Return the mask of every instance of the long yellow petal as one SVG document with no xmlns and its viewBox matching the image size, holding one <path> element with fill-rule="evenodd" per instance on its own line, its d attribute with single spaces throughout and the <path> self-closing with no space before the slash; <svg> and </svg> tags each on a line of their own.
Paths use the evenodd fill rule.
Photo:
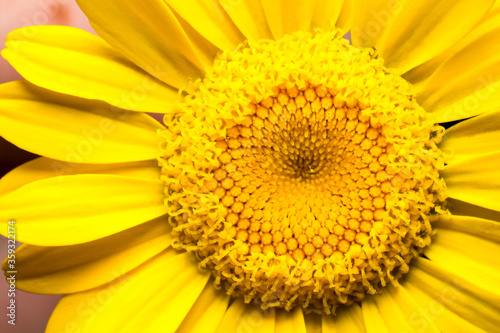
<svg viewBox="0 0 500 333">
<path fill-rule="evenodd" d="M 375 302 L 378 310 L 389 332 L 412 332 L 413 330 L 412 323 L 405 315 L 402 310 L 400 305 L 393 299 L 391 295 L 387 290 L 383 290 L 381 294 L 374 297 Z M 391 286 L 387 288 L 391 288 Z"/>
<path fill-rule="evenodd" d="M 216 331 L 217 333 L 236 332 L 251 332 L 253 331 L 265 333 L 273 333 L 275 329 L 275 310 L 269 310 L 263 313 L 258 304 L 245 304 L 241 298 L 237 298 L 229 307 Z"/>
<path fill-rule="evenodd" d="M 332 29 L 335 25 L 341 14 L 343 5 L 344 5 L 344 0 L 317 0 L 316 8 L 312 18 L 311 27 L 312 29 L 319 28 L 328 31 Z"/>
<path fill-rule="evenodd" d="M 183 333 L 200 332 L 211 333 L 215 332 L 221 321 L 229 305 L 230 297 L 221 290 L 216 290 L 213 284 L 208 282 L 201 294 L 196 301 L 193 306 L 176 331 L 178 333 Z"/>
<path fill-rule="evenodd" d="M 243 0 L 233 1 L 219 0 L 220 4 L 235 24 L 248 40 L 253 41 L 265 38 L 270 39 L 273 37 L 266 20 L 261 0 Z"/>
<path fill-rule="evenodd" d="M 456 43 L 475 27 L 487 13 L 495 2 L 494 0 L 464 0 L 459 2 L 451 0 L 445 1 L 420 0 L 405 2 L 400 13 L 394 17 L 385 39 L 380 47 L 380 55 L 385 61 L 386 66 L 397 69 L 401 74 L 435 57 Z"/>
<path fill-rule="evenodd" d="M 161 332 L 170 333 L 175 331 L 191 308 L 207 283 L 210 274 L 203 274 L 198 271 L 196 260 L 192 254 L 186 253 L 177 255 L 174 250 L 168 249 L 161 254 L 150 260 L 136 269 L 116 279 L 111 283 L 92 290 L 66 296 L 59 302 L 50 319 L 46 331 L 48 333 L 56 333 L 77 329 L 81 333 L 94 332 L 113 332 L 134 333 L 138 332 L 153 333 Z"/>
<path fill-rule="evenodd" d="M 426 256 L 431 260 L 418 260 L 415 264 L 421 269 L 434 276 L 439 279 L 452 281 L 468 292 L 476 297 L 486 301 L 500 308 L 500 277 L 499 279 L 500 270 L 496 267 L 489 267 L 476 260 L 477 258 L 471 259 L 463 255 L 458 251 L 450 251 L 445 247 L 433 244 L 426 252 Z"/>
<path fill-rule="evenodd" d="M 475 41 L 482 36 L 489 33 L 497 25 L 500 20 L 500 2 L 496 1 L 494 5 L 481 22 L 467 35 L 455 45 L 426 62 L 412 69 L 404 74 L 403 77 L 404 78 L 413 84 L 417 91 L 421 91 L 432 74 L 451 57 L 466 46 Z"/>
<path fill-rule="evenodd" d="M 188 37 L 191 43 L 196 51 L 200 56 L 204 64 L 204 68 L 211 67 L 216 56 L 220 53 L 220 49 L 213 44 L 204 37 L 184 19 L 180 15 L 174 11 L 173 13 L 184 31 Z"/>
<path fill-rule="evenodd" d="M 417 303 L 418 302 L 427 311 L 432 311 L 430 315 L 434 317 L 434 321 L 436 325 L 441 331 L 452 332 L 479 332 L 483 330 L 487 332 L 494 332 L 500 326 L 500 311 L 491 304 L 462 289 L 457 283 L 457 281 L 443 280 L 426 272 L 418 267 L 414 265 L 411 269 L 405 282 L 404 286 Z M 427 260 L 422 258 L 420 260 Z"/>
<path fill-rule="evenodd" d="M 453 215 L 459 215 L 476 217 L 493 221 L 500 222 L 500 212 L 495 210 L 486 209 L 486 208 L 475 205 L 459 200 L 448 198 L 447 201 L 447 206 L 450 211 Z"/>
<path fill-rule="evenodd" d="M 359 23 L 353 25 L 353 45 L 372 46 L 379 50 L 380 55 L 385 61 L 386 66 L 397 69 L 398 73 L 403 73 L 421 64 L 446 50 L 462 38 L 483 18 L 493 5 L 494 0 L 486 0 L 442 1 L 438 2 L 430 0 L 406 1 L 378 1 L 367 3 L 359 0 L 355 0 L 353 6 L 353 19 Z"/>
<path fill-rule="evenodd" d="M 490 220 L 487 216 L 483 217 L 465 216 L 454 214 L 453 215 L 440 217 L 433 227 L 441 229 L 456 231 L 472 235 L 483 240 L 489 240 L 495 242 L 500 243 L 500 224 L 498 221 Z"/>
<path fill-rule="evenodd" d="M 297 308 L 289 312 L 281 309 L 276 311 L 276 321 L 275 332 L 277 333 L 281 332 L 298 333 L 306 333 L 306 329 L 304 317 L 303 312 L 301 308 Z"/>
<path fill-rule="evenodd" d="M 16 168 L 0 179 L 0 195 L 13 191 L 28 183 L 43 179 L 68 175 L 85 174 L 105 174 L 144 178 L 147 179 L 156 180 L 160 178 L 160 171 L 157 160 L 151 160 L 135 162 L 114 164 L 81 164 L 75 165 L 72 163 L 65 162 L 44 157 L 40 157 L 24 164 Z"/>
<path fill-rule="evenodd" d="M 52 92 L 32 85 L 24 81 L 17 81 L 0 85 L 0 135 L 22 149 L 44 156 L 72 163 L 117 163 L 156 159 L 158 152 L 158 143 L 157 130 L 164 127 L 148 115 L 114 108 L 102 102 L 87 100 Z"/>
<path fill-rule="evenodd" d="M 440 333 L 440 331 L 433 322 L 432 314 L 428 313 L 425 308 L 416 303 L 412 297 L 410 296 L 405 288 L 401 286 L 397 287 L 389 286 L 387 291 L 400 308 L 412 329 L 408 332 L 417 332 Z"/>
<path fill-rule="evenodd" d="M 500 240 L 498 237 L 498 226 L 494 226 L 498 222 L 483 223 L 479 223 L 480 219 L 462 217 L 472 223 L 477 223 L 476 228 L 484 227 L 483 233 L 491 232 L 490 237 L 496 237 L 495 241 L 458 231 L 440 228 L 437 232 L 434 242 L 429 248 L 431 254 L 434 250 L 430 247 L 436 247 L 436 250 L 442 251 L 443 249 L 456 254 L 461 255 L 477 262 L 477 266 L 481 266 L 485 269 L 491 268 L 493 270 L 500 268 L 500 257 L 492 254 L 500 253 Z M 459 218 L 454 217 L 452 221 L 457 221 Z"/>
<path fill-rule="evenodd" d="M 433 326 L 428 326 L 426 320 L 425 322 L 426 316 L 430 320 L 431 324 L 437 328 L 440 332 L 449 333 L 459 332 L 476 333 L 485 333 L 485 331 L 480 329 L 472 323 L 458 315 L 444 306 L 442 302 L 447 300 L 450 296 L 451 289 L 448 287 L 442 290 L 442 295 L 435 297 L 428 295 L 421 289 L 421 285 L 405 281 L 404 286 L 406 292 L 418 306 L 419 311 L 413 317 L 417 327 L 425 332 L 425 330 Z"/>
<path fill-rule="evenodd" d="M 178 95 L 177 90 L 166 85 L 138 67 L 129 60 L 117 52 L 100 38 L 88 32 L 76 28 L 59 26 L 37 26 L 22 28 L 12 32 L 7 36 L 6 49 L 1 53 L 21 75 L 32 83 L 47 89 L 62 93 L 84 98 L 101 100 L 121 108 L 137 111 L 165 113 L 170 110 Z"/>
<path fill-rule="evenodd" d="M 311 24 L 317 5 L 317 0 L 263 0 L 262 3 L 267 21 L 275 39 L 280 39 L 283 35 L 298 31 L 309 31 L 311 28 Z"/>
<path fill-rule="evenodd" d="M 336 27 L 340 29 L 345 33 L 346 33 L 351 30 L 353 21 L 352 13 L 353 15 L 352 5 L 352 1 L 348 1 L 344 0 L 343 3 L 339 16 L 336 23 Z"/>
<path fill-rule="evenodd" d="M 468 159 L 458 163 L 449 165 L 442 171 L 442 175 L 446 183 L 449 197 L 490 209 L 500 211 L 500 202 L 498 199 L 498 190 L 500 187 L 500 152 L 484 155 Z"/>
<path fill-rule="evenodd" d="M 496 14 L 477 28 L 467 40 L 467 44 L 459 50 L 455 50 L 455 54 L 439 67 L 426 82 L 417 98 L 420 104 L 428 111 L 434 113 L 438 122 L 444 122 L 462 119 L 500 108 L 500 37 L 500 13 L 496 12 Z"/>
<path fill-rule="evenodd" d="M 139 2 L 132 0 L 110 0 L 106 1 L 90 0 L 76 0 L 79 6 L 87 16 L 96 32 L 113 47 L 151 75 L 176 88 L 181 88 L 187 83 L 189 78 L 197 78 L 203 75 L 203 64 L 199 55 L 184 32 L 171 9 L 162 0 L 144 0 Z"/>
<path fill-rule="evenodd" d="M 305 314 L 304 316 L 306 328 L 307 333 L 321 333 L 322 331 L 322 317 L 321 315 L 313 314 Z"/>
<path fill-rule="evenodd" d="M 500 129 L 498 125 L 500 122 L 500 110 L 489 112 L 467 120 L 453 126 L 447 130 L 442 142 L 440 144 L 440 149 L 453 156 L 447 162 L 448 165 L 462 162 L 480 155 L 488 154 L 500 151 Z"/>
<path fill-rule="evenodd" d="M 195 29 L 203 36 L 213 44 L 223 51 L 229 50 L 230 51 L 234 50 L 237 45 L 245 40 L 243 36 L 231 19 L 217 1 L 207 0 L 165 0 L 171 7 Z"/>
<path fill-rule="evenodd" d="M 351 37 L 353 45 L 363 47 L 378 47 L 388 28 L 389 24 L 395 15 L 399 14 L 402 10 L 402 6 L 401 1 L 396 1 L 376 0 L 368 2 L 361 0 L 352 0 L 352 22 Z"/>
<path fill-rule="evenodd" d="M 241 298 L 236 298 L 232 303 L 227 310 L 222 319 L 216 331 L 216 332 L 220 333 L 231 332 L 236 332 L 236 329 L 240 326 L 240 321 L 248 318 L 243 318 L 243 314 L 246 309 L 246 305 Z"/>
<path fill-rule="evenodd" d="M 402 75 L 403 78 L 412 84 L 414 89 L 419 93 L 421 92 L 425 85 L 428 80 L 432 75 L 451 55 L 449 50 L 438 55 L 432 59 L 422 64 L 415 67 Z"/>
<path fill-rule="evenodd" d="M 83 244 L 69 246 L 43 247 L 24 244 L 17 249 L 15 254 L 16 288 L 29 292 L 43 294 L 69 294 L 91 289 L 108 282 L 126 273 L 167 248 L 171 243 L 170 228 L 165 217 L 162 217 L 107 237 Z M 8 257 L 3 262 L 2 269 L 6 271 L 10 270 Z"/>
<path fill-rule="evenodd" d="M 362 311 L 360 306 L 357 304 L 353 304 L 337 311 L 335 316 L 329 315 L 322 315 L 322 333 L 341 333 L 345 332 L 358 333 L 364 333 L 366 332 L 364 324 Z"/>
<path fill-rule="evenodd" d="M 379 310 L 375 301 L 374 297 L 378 296 L 369 296 L 363 300 L 361 305 L 363 316 L 363 318 L 367 333 L 388 333 L 389 329 L 386 324 Z"/>
<path fill-rule="evenodd" d="M 140 224 L 165 214 L 164 199 L 164 186 L 162 182 L 138 178 L 107 175 L 73 175 L 41 180 L 30 183 L 10 193 L 0 197 L 0 219 L 4 225 L 0 232 L 3 236 L 7 234 L 7 221 L 14 220 L 18 240 L 32 245 L 51 246 L 73 245 L 94 240 L 105 237 Z"/>
</svg>

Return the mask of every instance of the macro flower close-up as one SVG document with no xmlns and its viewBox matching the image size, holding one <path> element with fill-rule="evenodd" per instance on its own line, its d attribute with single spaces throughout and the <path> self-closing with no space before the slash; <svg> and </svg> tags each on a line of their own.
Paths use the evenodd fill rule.
<svg viewBox="0 0 500 333">
<path fill-rule="evenodd" d="M 459 1 L 397 0 L 366 1 L 354 0 L 163 0 L 76 0 L 97 35 L 77 28 L 58 26 L 31 26 L 11 31 L 1 54 L 24 79 L 0 85 L 0 137 L 39 157 L 12 170 L 0 180 L 0 234 L 23 243 L 2 264 L 6 277 L 15 276 L 15 288 L 36 294 L 64 294 L 50 318 L 45 332 L 498 332 L 500 327 L 500 2 L 492 0 Z"/>
</svg>

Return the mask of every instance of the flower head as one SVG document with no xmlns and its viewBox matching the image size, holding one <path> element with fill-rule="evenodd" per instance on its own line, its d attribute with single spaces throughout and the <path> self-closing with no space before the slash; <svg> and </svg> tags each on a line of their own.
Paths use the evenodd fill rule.
<svg viewBox="0 0 500 333">
<path fill-rule="evenodd" d="M 76 328 L 82 331 L 235 331 L 253 328 L 266 332 L 291 330 L 436 331 L 495 329 L 499 323 L 497 257 L 491 255 L 499 251 L 497 180 L 493 180 L 498 164 L 498 106 L 496 76 L 478 88 L 469 82 L 472 77 L 498 71 L 488 37 L 498 32 L 499 6 L 493 1 L 366 3 L 355 1 L 215 1 L 148 1 L 144 8 L 133 2 L 80 0 L 80 4 L 100 37 L 63 27 L 37 27 L 32 35 L 27 28 L 11 33 L 3 54 L 27 80 L 0 86 L 0 134 L 22 148 L 46 156 L 15 169 L 0 181 L 1 219 L 17 221 L 19 239 L 26 243 L 18 249 L 19 287 L 32 292 L 66 294 L 56 309 L 46 330 L 57 332 Z M 471 63 L 476 49 L 486 50 L 484 64 Z M 164 127 L 142 112 L 164 113 Z M 439 123 L 476 116 L 446 130 Z M 440 313 L 428 313 L 433 301 L 440 305 Z M 340 36 L 350 29 L 353 44 Z M 462 15 L 463 24 L 449 28 Z"/>
<path fill-rule="evenodd" d="M 203 79 L 193 83 L 177 110 L 166 117 L 167 129 L 162 132 L 165 141 L 160 159 L 167 197 L 166 201 L 175 246 L 195 251 L 203 266 L 212 271 L 218 285 L 223 285 L 231 296 L 264 302 L 263 308 L 278 306 L 289 310 L 298 305 L 306 310 L 332 313 L 338 305 L 360 300 L 368 293 L 373 294 L 408 271 L 408 263 L 430 244 L 431 220 L 444 211 L 445 187 L 437 172 L 445 165 L 436 143 L 440 138 L 440 131 L 416 102 L 410 84 L 391 72 L 368 50 L 356 49 L 335 32 L 314 34 L 297 33 L 274 41 L 251 42 L 234 52 L 221 54 Z"/>
</svg>

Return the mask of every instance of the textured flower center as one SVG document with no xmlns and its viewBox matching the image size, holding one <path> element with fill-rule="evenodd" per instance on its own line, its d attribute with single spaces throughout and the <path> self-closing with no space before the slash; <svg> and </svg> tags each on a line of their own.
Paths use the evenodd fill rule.
<svg viewBox="0 0 500 333">
<path fill-rule="evenodd" d="M 367 294 L 377 293 L 388 283 L 397 284 L 397 280 L 409 270 L 409 263 L 430 243 L 431 221 L 441 212 L 445 198 L 444 183 L 437 172 L 444 166 L 441 153 L 436 146 L 443 131 L 427 119 L 425 111 L 416 103 L 411 85 L 387 69 L 371 50 L 354 48 L 334 33 L 305 34 L 298 33 L 275 41 L 263 41 L 241 46 L 236 52 L 220 54 L 203 80 L 194 81 L 174 112 L 166 116 L 167 130 L 162 132 L 162 155 L 160 159 L 175 247 L 195 252 L 202 268 L 211 270 L 217 284 L 233 296 L 259 302 L 263 308 L 282 307 L 289 310 L 298 305 L 309 311 L 332 314 L 337 306 L 361 300 Z"/>
<path fill-rule="evenodd" d="M 274 91 L 273 95 L 260 102 L 249 104 L 252 114 L 240 125 L 234 126 L 227 130 L 226 137 L 218 140 L 216 146 L 224 151 L 218 156 L 221 165 L 214 173 L 212 188 L 228 211 L 226 219 L 232 226 L 227 231 L 230 236 L 244 243 L 238 250 L 239 254 L 272 252 L 277 255 L 288 255 L 296 261 L 306 259 L 314 261 L 330 257 L 341 259 L 350 249 L 352 255 L 359 256 L 374 222 L 382 221 L 386 203 L 384 198 L 392 189 L 386 169 L 388 162 L 387 148 L 390 152 L 394 147 L 386 142 L 380 122 L 370 124 L 370 116 L 362 115 L 355 101 L 346 102 L 336 98 L 337 92 L 322 85 L 288 88 L 284 85 Z"/>
</svg>

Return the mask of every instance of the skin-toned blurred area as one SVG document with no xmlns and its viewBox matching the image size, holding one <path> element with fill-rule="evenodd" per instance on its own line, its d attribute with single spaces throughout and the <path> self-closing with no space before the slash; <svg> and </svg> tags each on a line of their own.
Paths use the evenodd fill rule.
<svg viewBox="0 0 500 333">
<path fill-rule="evenodd" d="M 35 25 L 65 25 L 78 27 L 89 31 L 93 31 L 86 18 L 73 0 L 0 0 L 0 49 L 4 48 L 5 38 L 9 32 L 18 28 Z M 6 316 L 10 299 L 8 295 L 9 287 L 3 275 L 0 279 L 0 332 L 7 333 L 43 333 L 49 317 L 61 296 L 57 295 L 50 296 L 29 294 L 16 289 L 16 315 L 15 326 L 8 324 L 9 317 Z M 26 152 L 10 144 L 0 137 L 0 177 L 17 166 L 36 157 L 37 156 Z M 0 84 L 22 78 L 4 59 L 0 57 Z M 6 258 L 8 242 L 6 238 L 0 235 L 0 257 Z M 5 221 L 1 221 L 2 227 L 7 225 Z"/>
</svg>

